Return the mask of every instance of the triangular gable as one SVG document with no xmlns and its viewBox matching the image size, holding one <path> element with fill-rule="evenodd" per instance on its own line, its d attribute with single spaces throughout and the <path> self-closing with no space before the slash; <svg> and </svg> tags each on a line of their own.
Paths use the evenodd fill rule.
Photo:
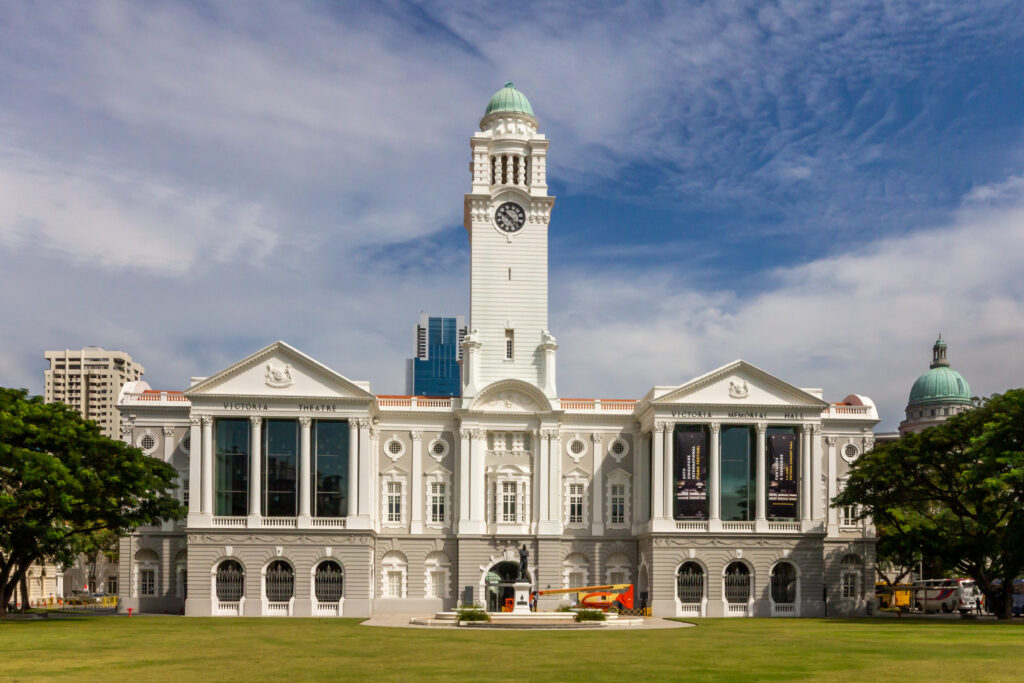
<svg viewBox="0 0 1024 683">
<path fill-rule="evenodd" d="M 282 341 L 277 341 L 272 344 L 189 388 L 185 393 L 189 398 L 204 396 L 248 396 L 264 398 L 274 398 L 303 397 L 331 399 L 347 398 L 373 400 L 374 395 L 348 379 Z"/>
<path fill-rule="evenodd" d="M 653 400 L 652 404 L 675 404 L 734 405 L 827 407 L 828 403 L 807 392 L 780 379 L 742 360 L 737 360 L 690 381 Z"/>
</svg>

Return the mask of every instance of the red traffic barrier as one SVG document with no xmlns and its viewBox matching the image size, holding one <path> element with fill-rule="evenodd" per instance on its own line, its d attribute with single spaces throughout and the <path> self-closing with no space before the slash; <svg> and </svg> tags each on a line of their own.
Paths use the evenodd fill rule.
<svg viewBox="0 0 1024 683">
<path fill-rule="evenodd" d="M 127 608 L 128 615 L 129 619 L 132 615 L 132 609 L 134 608 Z"/>
</svg>

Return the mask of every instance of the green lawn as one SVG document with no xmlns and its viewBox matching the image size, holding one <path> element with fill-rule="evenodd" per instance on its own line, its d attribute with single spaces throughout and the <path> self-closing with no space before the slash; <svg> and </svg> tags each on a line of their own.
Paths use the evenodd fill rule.
<svg viewBox="0 0 1024 683">
<path fill-rule="evenodd" d="M 1008 680 L 1024 678 L 1024 625 L 987 622 L 896 619 L 825 620 L 745 619 L 695 620 L 696 628 L 637 631 L 481 631 L 360 627 L 358 620 L 212 619 L 169 617 L 85 617 L 0 623 L 0 678 L 18 680 L 44 676 L 94 680 L 239 680 L 284 679 L 286 683 L 314 678 L 450 679 L 586 680 L 635 681 L 696 679 L 741 680 L 806 678 L 881 682 L 891 680 Z"/>
</svg>

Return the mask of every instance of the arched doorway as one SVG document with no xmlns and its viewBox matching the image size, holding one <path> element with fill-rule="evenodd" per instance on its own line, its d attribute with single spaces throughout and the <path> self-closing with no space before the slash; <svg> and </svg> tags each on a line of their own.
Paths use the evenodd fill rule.
<svg viewBox="0 0 1024 683">
<path fill-rule="evenodd" d="M 508 600 L 515 600 L 514 585 L 519 579 L 519 563 L 514 561 L 503 561 L 495 564 L 488 571 L 485 577 L 485 588 L 486 608 L 488 612 L 500 612 Z M 532 582 L 528 573 L 526 580 Z"/>
</svg>

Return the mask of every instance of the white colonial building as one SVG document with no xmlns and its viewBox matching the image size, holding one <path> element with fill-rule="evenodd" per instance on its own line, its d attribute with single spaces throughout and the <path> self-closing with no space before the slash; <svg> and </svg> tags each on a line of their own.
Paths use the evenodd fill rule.
<svg viewBox="0 0 1024 683">
<path fill-rule="evenodd" d="M 385 612 L 428 613 L 471 601 L 496 610 L 511 591 L 522 543 L 529 549 L 529 579 L 537 590 L 610 583 L 635 583 L 637 598 L 661 615 L 788 616 L 861 613 L 870 608 L 874 557 L 873 528 L 828 505 L 841 487 L 850 462 L 872 446 L 878 416 L 871 400 L 855 394 L 830 404 L 819 389 L 798 388 L 740 359 L 679 385 L 657 386 L 638 399 L 566 399 L 557 395 L 555 362 L 558 346 L 549 329 L 547 267 L 549 221 L 554 201 L 546 187 L 546 141 L 526 98 L 509 83 L 492 98 L 472 140 L 472 186 L 464 205 L 471 252 L 471 327 L 463 342 L 463 396 L 455 398 L 374 395 L 368 382 L 349 379 L 279 340 L 211 377 L 195 378 L 183 394 L 129 387 L 120 398 L 122 438 L 177 466 L 189 512 L 185 523 L 145 529 L 122 541 L 120 571 L 122 607 L 200 615 L 364 616 Z M 559 601 L 541 597 L 542 609 Z"/>
</svg>

